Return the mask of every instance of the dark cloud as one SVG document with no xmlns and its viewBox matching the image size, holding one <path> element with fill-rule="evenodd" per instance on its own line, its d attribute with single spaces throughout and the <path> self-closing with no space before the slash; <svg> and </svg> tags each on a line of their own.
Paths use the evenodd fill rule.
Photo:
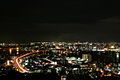
<svg viewBox="0 0 120 80">
<path fill-rule="evenodd" d="M 120 41 L 119 35 L 120 35 L 119 29 L 120 23 L 119 6 L 119 5 L 114 2 L 96 1 L 95 2 L 91 1 L 87 2 L 87 3 L 84 1 L 76 1 L 60 2 L 52 3 L 51 1 L 47 2 L 38 2 L 32 2 L 28 1 L 30 2 L 24 2 L 22 5 L 17 3 L 18 4 L 8 4 L 7 3 L 8 7 L 4 5 L 4 6 L 1 7 L 0 20 L 0 28 L 1 26 L 0 33 L 0 41 L 9 41 L 7 40 L 16 41 L 34 41 L 32 40 L 39 41 L 76 41 L 80 40 L 85 41 Z M 8 5 L 13 5 L 11 6 Z"/>
</svg>

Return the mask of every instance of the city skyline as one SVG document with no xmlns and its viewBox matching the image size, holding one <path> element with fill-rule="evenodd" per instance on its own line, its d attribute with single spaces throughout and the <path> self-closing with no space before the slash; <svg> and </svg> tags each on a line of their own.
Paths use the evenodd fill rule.
<svg viewBox="0 0 120 80">
<path fill-rule="evenodd" d="M 118 2 L 114 1 L 89 0 L 89 1 L 82 0 L 76 1 L 59 1 L 57 0 L 53 2 L 52 0 L 46 1 L 42 0 L 36 1 L 14 1 L 8 0 L 10 1 L 2 1 L 0 5 L 0 77 L 4 80 L 9 80 L 7 79 L 16 80 L 61 80 L 110 80 L 120 80 L 120 36 L 119 38 L 120 32 L 120 12 L 119 10 L 120 6 Z"/>
</svg>

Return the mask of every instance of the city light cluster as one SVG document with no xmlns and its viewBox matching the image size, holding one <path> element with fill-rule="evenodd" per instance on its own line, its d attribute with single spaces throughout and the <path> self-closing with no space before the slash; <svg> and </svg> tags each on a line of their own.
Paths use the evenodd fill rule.
<svg viewBox="0 0 120 80">
<path fill-rule="evenodd" d="M 120 74 L 120 58 L 119 60 L 120 52 L 120 43 L 110 42 L 112 43 L 100 43 L 84 42 L 80 43 L 82 42 L 30 42 L 32 43 L 17 44 L 9 43 L 11 44 L 5 43 L 1 43 L 0 46 L 0 52 L 1 50 L 0 58 L 3 63 L 1 63 L 6 70 L 7 67 L 11 67 L 7 70 L 14 70 L 19 72 L 20 73 L 26 73 L 30 74 L 37 73 L 51 73 L 55 72 L 58 75 L 62 77 L 64 75 L 69 76 L 70 74 L 77 75 L 85 75 L 89 74 L 89 77 L 95 79 L 104 77 L 109 76 L 119 76 Z M 4 68 L 1 68 L 2 71 Z"/>
</svg>

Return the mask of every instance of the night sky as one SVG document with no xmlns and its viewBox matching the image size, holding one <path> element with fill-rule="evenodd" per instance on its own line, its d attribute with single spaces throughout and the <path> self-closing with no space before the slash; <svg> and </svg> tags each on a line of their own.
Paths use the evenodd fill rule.
<svg viewBox="0 0 120 80">
<path fill-rule="evenodd" d="M 120 14 L 119 9 L 120 11 L 119 3 L 115 2 L 116 1 L 112 2 L 98 1 L 100 0 L 93 1 L 91 0 L 87 2 L 84 1 L 86 0 L 81 0 L 77 1 L 69 1 L 63 2 L 58 1 L 54 2 L 50 1 L 46 2 L 47 1 L 41 2 L 42 1 L 31 2 L 33 1 L 25 2 L 13 2 L 9 1 L 8 3 L 1 3 L 0 10 L 0 42 L 9 42 L 9 41 L 13 42 L 17 42 L 22 41 L 20 42 L 33 41 L 109 41 L 107 42 L 116 41 L 120 42 Z"/>
</svg>

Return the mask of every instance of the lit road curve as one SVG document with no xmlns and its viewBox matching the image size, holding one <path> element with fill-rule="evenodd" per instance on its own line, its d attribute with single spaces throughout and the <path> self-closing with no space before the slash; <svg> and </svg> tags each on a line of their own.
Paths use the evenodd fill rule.
<svg viewBox="0 0 120 80">
<path fill-rule="evenodd" d="M 27 72 L 25 73 L 29 72 L 27 69 L 20 65 L 22 64 L 19 63 L 19 59 L 21 59 L 21 58 L 34 53 L 39 53 L 37 52 L 29 52 L 31 53 L 27 53 L 18 57 L 17 56 L 14 60 L 14 66 L 19 72 L 23 73 Z M 57 65 L 63 67 L 64 67 L 64 66 L 57 64 L 47 63 L 43 63 L 41 64 L 46 64 Z"/>
<path fill-rule="evenodd" d="M 17 56 L 14 60 L 14 65 L 15 67 L 18 71 L 23 73 L 28 72 L 27 69 L 23 68 L 19 63 L 19 59 L 25 56 L 35 53 L 36 52 L 29 52 L 31 53 L 27 53 L 18 57 Z"/>
<path fill-rule="evenodd" d="M 14 58 L 13 62 L 14 60 L 14 66 L 19 72 L 23 73 L 28 72 L 28 70 L 24 68 L 22 68 L 24 67 L 19 64 L 19 59 L 21 59 L 21 58 L 34 53 L 39 53 L 37 52 L 43 51 L 44 53 L 44 50 L 41 50 L 39 51 L 27 53 L 15 58 Z"/>
</svg>

